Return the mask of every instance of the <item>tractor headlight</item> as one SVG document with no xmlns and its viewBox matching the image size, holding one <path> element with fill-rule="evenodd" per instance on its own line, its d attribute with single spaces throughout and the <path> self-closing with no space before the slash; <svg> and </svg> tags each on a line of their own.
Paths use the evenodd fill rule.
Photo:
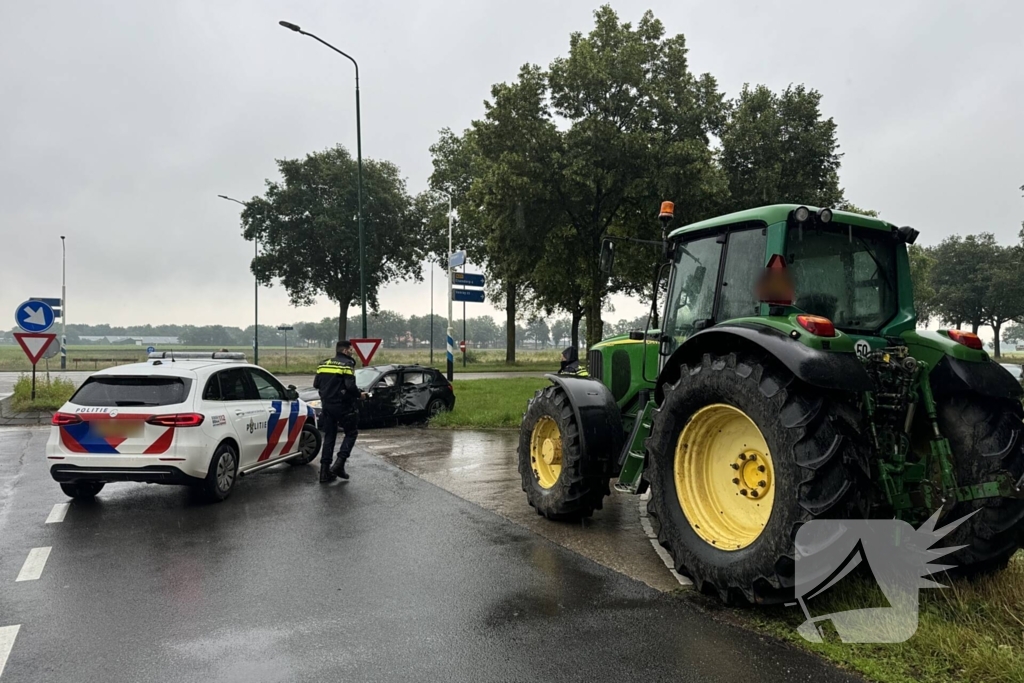
<svg viewBox="0 0 1024 683">
<path fill-rule="evenodd" d="M 807 221 L 810 217 L 810 213 L 809 209 L 805 206 L 801 206 L 794 210 L 793 215 L 794 220 L 798 223 L 803 223 Z"/>
<path fill-rule="evenodd" d="M 827 224 L 831 222 L 833 217 L 833 213 L 831 209 L 827 208 L 820 208 L 817 213 L 817 217 L 818 221 L 822 224 Z"/>
</svg>

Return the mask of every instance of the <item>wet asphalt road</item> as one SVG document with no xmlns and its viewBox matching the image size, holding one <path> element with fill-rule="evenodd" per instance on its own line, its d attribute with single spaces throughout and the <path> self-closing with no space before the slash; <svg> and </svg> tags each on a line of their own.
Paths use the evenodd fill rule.
<svg viewBox="0 0 1024 683">
<path fill-rule="evenodd" d="M 186 489 L 126 484 L 108 486 L 94 504 L 73 503 L 62 523 L 44 524 L 54 505 L 67 500 L 48 477 L 42 451 L 47 428 L 0 428 L 0 627 L 21 624 L 0 682 L 47 681 L 94 683 L 124 681 L 668 681 L 827 681 L 854 680 L 805 653 L 716 621 L 681 599 L 612 571 L 360 450 L 352 461 L 353 482 L 322 486 L 315 483 L 315 466 L 274 468 L 242 479 L 230 500 L 218 505 L 202 504 Z M 38 580 L 14 582 L 31 547 L 53 548 Z"/>
</svg>

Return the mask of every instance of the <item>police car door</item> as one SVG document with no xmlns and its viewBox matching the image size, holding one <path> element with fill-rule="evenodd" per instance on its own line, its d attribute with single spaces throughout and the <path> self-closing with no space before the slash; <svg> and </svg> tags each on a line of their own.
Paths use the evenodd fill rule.
<svg viewBox="0 0 1024 683">
<path fill-rule="evenodd" d="M 227 417 L 233 424 L 240 443 L 239 466 L 245 467 L 256 459 L 266 445 L 269 413 L 268 408 L 260 398 L 245 368 L 232 368 L 218 372 L 222 395 L 227 407 Z"/>
<path fill-rule="evenodd" d="M 268 418 L 265 441 L 251 462 L 269 460 L 285 454 L 294 453 L 297 449 L 298 438 L 306 418 L 306 413 L 304 407 L 300 415 L 300 403 L 298 399 L 290 400 L 285 389 L 278 380 L 263 369 L 248 366 L 247 371 Z"/>
</svg>

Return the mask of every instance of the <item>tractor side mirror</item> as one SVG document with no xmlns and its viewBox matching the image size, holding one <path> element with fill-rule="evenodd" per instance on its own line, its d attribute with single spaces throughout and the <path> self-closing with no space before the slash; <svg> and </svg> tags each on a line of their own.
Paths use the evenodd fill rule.
<svg viewBox="0 0 1024 683">
<path fill-rule="evenodd" d="M 612 275 L 614 263 L 614 244 L 610 239 L 605 239 L 602 243 L 600 257 L 600 266 L 601 272 L 608 276 Z"/>
</svg>

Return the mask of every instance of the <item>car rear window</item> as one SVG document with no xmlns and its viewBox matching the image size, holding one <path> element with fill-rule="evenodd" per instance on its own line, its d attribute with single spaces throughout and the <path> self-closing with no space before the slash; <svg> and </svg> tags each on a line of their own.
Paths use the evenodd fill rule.
<svg viewBox="0 0 1024 683">
<path fill-rule="evenodd" d="M 95 407 L 162 406 L 182 403 L 188 395 L 191 383 L 190 379 L 177 377 L 117 376 L 90 377 L 76 392 L 69 401 L 75 405 Z"/>
</svg>

